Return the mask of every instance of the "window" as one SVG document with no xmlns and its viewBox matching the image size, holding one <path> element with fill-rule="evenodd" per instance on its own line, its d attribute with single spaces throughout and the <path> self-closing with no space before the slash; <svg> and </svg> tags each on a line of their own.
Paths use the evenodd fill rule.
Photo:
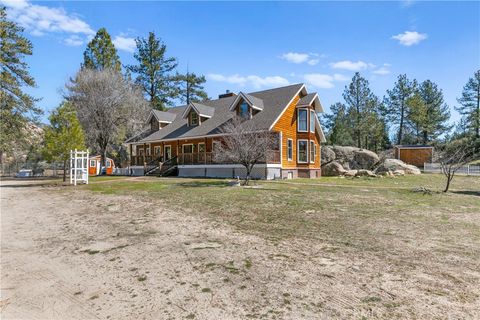
<svg viewBox="0 0 480 320">
<path fill-rule="evenodd" d="M 192 111 L 190 114 L 190 125 L 193 126 L 198 125 L 198 115 L 197 113 Z"/>
<path fill-rule="evenodd" d="M 193 153 L 193 145 L 191 144 L 186 144 L 182 145 L 183 154 L 184 153 Z"/>
<path fill-rule="evenodd" d="M 95 167 L 96 165 L 96 161 L 94 160 L 90 160 L 90 167 Z"/>
<path fill-rule="evenodd" d="M 310 163 L 314 163 L 315 161 L 315 146 L 316 148 L 315 142 L 311 140 L 310 143 Z"/>
<path fill-rule="evenodd" d="M 246 119 L 250 118 L 249 105 L 245 102 L 244 102 L 240 104 L 239 109 L 239 116 L 242 118 Z"/>
<path fill-rule="evenodd" d="M 154 155 L 159 155 L 160 154 L 160 150 L 161 150 L 160 146 L 155 146 L 154 149 Z"/>
<path fill-rule="evenodd" d="M 300 163 L 307 163 L 308 161 L 308 140 L 298 140 L 297 155 L 297 162 Z"/>
<path fill-rule="evenodd" d="M 308 110 L 306 109 L 298 109 L 297 114 L 297 131 L 302 132 L 307 132 L 307 124 L 308 124 L 307 120 Z"/>
<path fill-rule="evenodd" d="M 199 143 L 198 146 L 198 152 L 200 153 L 204 153 L 205 151 L 205 143 Z"/>
<path fill-rule="evenodd" d="M 170 159 L 171 157 L 171 146 L 169 145 L 165 145 L 164 147 L 164 151 L 165 161 Z"/>
<path fill-rule="evenodd" d="M 146 155 L 149 156 L 150 156 L 150 147 L 146 148 Z"/>
<path fill-rule="evenodd" d="M 288 139 L 287 142 L 287 155 L 288 161 L 291 161 L 293 158 L 293 141 L 292 139 Z"/>
<path fill-rule="evenodd" d="M 310 113 L 310 132 L 314 133 L 315 131 L 315 119 L 316 115 L 314 110 L 311 110 Z"/>
<path fill-rule="evenodd" d="M 144 155 L 144 151 L 143 147 L 142 147 L 138 149 L 139 153 L 139 156 L 143 156 Z"/>
<path fill-rule="evenodd" d="M 107 160 L 107 168 L 110 168 L 111 166 L 111 160 Z"/>
</svg>

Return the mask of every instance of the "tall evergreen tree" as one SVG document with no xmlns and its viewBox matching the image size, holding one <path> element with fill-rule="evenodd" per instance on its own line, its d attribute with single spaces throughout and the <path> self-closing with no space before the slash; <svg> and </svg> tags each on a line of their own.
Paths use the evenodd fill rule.
<svg viewBox="0 0 480 320">
<path fill-rule="evenodd" d="M 154 33 L 150 32 L 148 38 L 136 38 L 136 44 L 137 48 L 134 56 L 138 63 L 137 65 L 131 65 L 126 68 L 137 76 L 135 82 L 141 86 L 152 108 L 160 110 L 164 110 L 168 104 L 172 104 L 173 100 L 178 96 L 178 88 L 175 86 L 176 78 L 173 72 L 177 66 L 177 62 L 176 58 L 165 56 L 166 52 L 166 45 L 158 38 L 156 38 Z"/>
<path fill-rule="evenodd" d="M 386 118 L 386 120 L 398 127 L 398 130 L 396 136 L 396 140 L 397 144 L 402 144 L 406 123 L 408 111 L 408 107 L 407 100 L 414 94 L 416 86 L 416 80 L 410 81 L 405 74 L 399 76 L 392 90 L 387 90 L 387 95 L 384 99 L 384 108 L 383 113 Z"/>
<path fill-rule="evenodd" d="M 370 111 L 374 97 L 374 96 L 369 87 L 368 81 L 360 75 L 360 73 L 356 72 L 350 84 L 346 86 L 343 95 L 345 101 L 348 108 L 348 113 L 351 120 L 351 124 L 353 128 L 353 136 L 356 141 L 357 148 L 361 148 L 364 144 L 365 135 L 369 128 L 368 127 L 367 115 Z"/>
<path fill-rule="evenodd" d="M 203 84 L 207 81 L 203 75 L 199 76 L 194 73 L 186 71 L 188 72 L 183 75 L 177 73 L 176 77 L 178 82 L 179 97 L 182 102 L 188 104 L 191 102 L 199 102 L 208 99 L 208 94 L 205 92 Z"/>
<path fill-rule="evenodd" d="M 350 120 L 347 113 L 347 108 L 344 103 L 337 102 L 330 107 L 331 113 L 323 115 L 324 123 L 325 127 L 327 131 L 327 143 L 334 145 L 354 145 L 354 140 L 352 137 L 352 128 L 350 124 Z"/>
<path fill-rule="evenodd" d="M 472 131 L 476 138 L 480 138 L 480 70 L 477 70 L 474 74 L 474 76 L 468 80 L 467 84 L 464 86 L 461 98 L 457 99 L 461 106 L 456 108 L 459 113 L 463 115 L 466 127 Z"/>
<path fill-rule="evenodd" d="M 0 133 L 0 162 L 4 152 L 10 152 L 15 148 L 22 144 L 26 143 L 26 123 L 41 113 L 41 110 L 35 107 L 36 99 L 23 91 L 23 87 L 35 87 L 35 82 L 33 78 L 29 73 L 27 63 L 24 61 L 25 57 L 32 54 L 32 43 L 22 35 L 23 29 L 14 22 L 8 20 L 5 6 L 0 8 Z"/>
<path fill-rule="evenodd" d="M 121 72 L 121 65 L 120 60 L 115 47 L 111 39 L 111 37 L 105 28 L 100 28 L 97 32 L 95 36 L 88 44 L 86 49 L 84 53 L 84 61 L 81 67 L 88 68 L 98 70 L 103 70 L 108 68 L 117 71 Z"/>
<path fill-rule="evenodd" d="M 44 135 L 45 135 L 44 146 L 42 152 L 45 158 L 49 161 L 62 161 L 64 166 L 63 181 L 66 181 L 66 174 L 67 162 L 70 156 L 70 150 L 79 149 L 85 149 L 85 144 L 84 133 L 73 106 L 69 102 L 65 102 L 55 109 L 49 117 L 50 125 L 45 128 Z"/>
<path fill-rule="evenodd" d="M 429 143 L 437 139 L 441 135 L 449 131 L 452 128 L 447 123 L 450 117 L 449 109 L 444 101 L 443 92 L 436 84 L 429 80 L 426 80 L 420 84 L 418 92 L 425 106 L 427 116 L 422 126 L 422 143 L 425 144 Z"/>
<path fill-rule="evenodd" d="M 412 96 L 408 98 L 406 103 L 408 112 L 407 116 L 408 120 L 410 134 L 408 136 L 408 142 L 411 143 L 418 144 L 422 142 L 423 138 L 422 138 L 425 125 L 428 123 L 428 113 L 427 107 L 419 93 L 420 92 L 415 92 Z"/>
</svg>

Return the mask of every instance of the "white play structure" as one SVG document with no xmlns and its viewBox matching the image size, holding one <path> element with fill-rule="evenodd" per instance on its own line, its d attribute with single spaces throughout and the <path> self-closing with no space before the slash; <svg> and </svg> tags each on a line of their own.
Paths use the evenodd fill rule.
<svg viewBox="0 0 480 320">
<path fill-rule="evenodd" d="M 88 168 L 89 150 L 85 151 L 78 151 L 76 149 L 70 151 L 70 184 L 77 185 L 77 182 L 82 182 L 88 185 L 88 179 L 89 175 L 88 172 Z"/>
</svg>

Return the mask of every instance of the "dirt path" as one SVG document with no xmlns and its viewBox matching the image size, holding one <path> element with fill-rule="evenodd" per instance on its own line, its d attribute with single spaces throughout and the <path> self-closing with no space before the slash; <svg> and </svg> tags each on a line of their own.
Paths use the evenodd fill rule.
<svg viewBox="0 0 480 320">
<path fill-rule="evenodd" d="M 241 319 L 257 318 L 278 319 L 332 319 L 432 318 L 473 319 L 480 315 L 475 284 L 479 278 L 478 270 L 453 270 L 436 260 L 410 266 L 399 260 L 388 260 L 380 253 L 360 252 L 347 247 L 340 249 L 321 241 L 303 241 L 301 237 L 283 241 L 271 241 L 236 231 L 226 225 L 190 212 L 174 212 L 165 208 L 160 201 L 146 202 L 134 197 L 95 194 L 72 187 L 49 186 L 43 187 L 34 181 L 3 181 L 1 187 L 1 289 L 0 306 L 2 319 Z"/>
</svg>

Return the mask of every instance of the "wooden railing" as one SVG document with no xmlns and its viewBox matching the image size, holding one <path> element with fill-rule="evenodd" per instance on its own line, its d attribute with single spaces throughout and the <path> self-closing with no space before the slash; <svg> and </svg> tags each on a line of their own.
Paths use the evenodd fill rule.
<svg viewBox="0 0 480 320">
<path fill-rule="evenodd" d="M 211 164 L 233 164 L 233 162 L 225 161 L 217 161 L 215 160 L 212 152 L 208 152 L 204 153 L 180 153 L 178 156 L 178 164 L 183 165 Z M 278 150 L 270 150 L 266 152 L 266 158 L 260 161 L 259 163 L 277 164 L 281 164 L 280 153 Z"/>
<path fill-rule="evenodd" d="M 157 160 L 159 161 L 163 161 L 163 157 L 159 156 L 131 156 L 130 159 L 131 166 L 143 166 L 147 163 L 148 164 L 153 162 Z"/>
</svg>

